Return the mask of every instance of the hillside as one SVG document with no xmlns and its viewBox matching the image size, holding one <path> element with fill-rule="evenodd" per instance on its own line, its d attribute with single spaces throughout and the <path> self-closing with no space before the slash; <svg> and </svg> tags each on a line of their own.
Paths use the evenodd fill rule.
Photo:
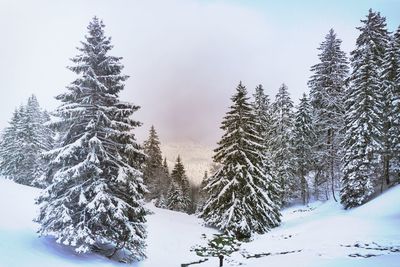
<svg viewBox="0 0 400 267">
<path fill-rule="evenodd" d="M 283 221 L 281 226 L 262 236 L 256 236 L 252 242 L 242 244 L 238 252 L 233 253 L 226 261 L 225 266 L 236 266 L 240 264 L 254 267 L 263 266 L 293 266 L 294 261 L 297 267 L 306 266 L 375 266 L 398 267 L 400 260 L 400 186 L 396 186 L 364 206 L 348 211 L 343 210 L 339 204 L 333 202 L 313 203 L 307 207 L 297 206 L 283 210 Z M 148 260 L 130 265 L 115 263 L 99 256 L 90 254 L 78 255 L 67 247 L 57 244 L 50 238 L 38 238 L 35 232 L 37 225 L 30 220 L 35 216 L 34 198 L 40 190 L 20 185 L 0 178 L 0 267 L 22 267 L 26 266 L 55 267 L 91 266 L 102 267 L 109 266 L 172 267 L 202 259 L 190 251 L 191 247 L 205 242 L 202 234 L 211 237 L 217 231 L 203 226 L 201 221 L 194 216 L 156 208 L 149 203 L 147 207 L 155 213 L 148 216 Z M 195 266 L 205 267 L 218 266 L 218 260 L 214 257 L 203 263 Z"/>
</svg>

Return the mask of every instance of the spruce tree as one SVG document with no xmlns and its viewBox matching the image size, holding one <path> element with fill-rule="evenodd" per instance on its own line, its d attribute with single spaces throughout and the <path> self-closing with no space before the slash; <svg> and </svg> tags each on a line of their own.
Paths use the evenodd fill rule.
<svg viewBox="0 0 400 267">
<path fill-rule="evenodd" d="M 269 144 L 271 143 L 271 130 L 272 118 L 270 102 L 268 95 L 265 94 L 264 89 L 261 84 L 256 87 L 254 95 L 253 94 L 254 100 L 252 104 L 254 112 L 255 110 L 256 119 L 258 123 L 257 131 L 263 139 L 265 146 L 266 151 L 265 152 L 269 157 L 271 152 L 269 148 Z"/>
<path fill-rule="evenodd" d="M 382 68 L 382 94 L 383 98 L 382 131 L 382 146 L 381 153 L 383 168 L 381 183 L 381 192 L 385 182 L 388 186 L 390 183 L 390 176 L 398 172 L 399 168 L 398 162 L 399 154 L 397 150 L 399 147 L 399 134 L 400 130 L 399 125 L 399 113 L 400 111 L 398 102 L 400 99 L 400 84 L 398 79 L 400 74 L 400 26 L 398 30 L 392 37 L 391 35 L 384 57 Z"/>
<path fill-rule="evenodd" d="M 392 108 L 392 126 L 389 133 L 390 139 L 390 144 L 392 145 L 394 154 L 393 155 L 393 163 L 391 169 L 397 177 L 398 180 L 400 180 L 400 135 L 398 134 L 400 131 L 400 26 L 399 26 L 393 36 L 392 44 L 395 48 L 397 61 L 398 62 L 397 69 L 397 74 L 395 82 L 397 86 L 392 88 L 395 89 L 392 94 L 391 104 Z"/>
<path fill-rule="evenodd" d="M 164 169 L 167 174 L 169 174 L 169 169 L 167 161 L 167 159 L 168 158 L 164 157 L 163 164 Z"/>
<path fill-rule="evenodd" d="M 31 184 L 40 187 L 46 187 L 50 183 L 45 180 L 41 180 L 45 168 L 45 164 L 42 157 L 42 154 L 52 149 L 53 143 L 53 132 L 50 128 L 46 126 L 46 122 L 50 119 L 48 115 L 45 111 L 42 111 L 36 97 L 33 94 L 28 100 L 25 111 L 25 115 L 23 121 L 24 125 L 23 138 L 25 146 L 24 151 L 24 160 L 20 167 L 25 171 L 25 177 L 31 177 Z"/>
<path fill-rule="evenodd" d="M 154 126 L 151 126 L 148 139 L 144 143 L 144 153 L 146 154 L 146 158 L 143 169 L 143 176 L 145 184 L 148 190 L 147 199 L 156 199 L 161 196 L 162 186 L 162 182 L 167 179 L 163 165 L 163 161 L 160 147 L 160 143 L 159 138 Z"/>
<path fill-rule="evenodd" d="M 2 144 L 0 150 L 1 161 L 0 166 L 1 171 L 4 176 L 17 182 L 22 184 L 40 187 L 44 187 L 48 185 L 47 181 L 38 182 L 44 171 L 44 163 L 42 159 L 42 153 L 52 148 L 53 132 L 45 125 L 49 118 L 46 112 L 41 109 L 36 97 L 33 94 L 28 100 L 26 105 L 22 105 L 14 113 L 9 126 L 4 130 L 2 138 Z"/>
<path fill-rule="evenodd" d="M 294 169 L 294 154 L 292 143 L 293 139 L 294 117 L 293 109 L 294 105 L 291 99 L 286 85 L 282 84 L 272 105 L 272 134 L 270 146 L 272 159 L 273 170 L 279 182 L 281 199 L 282 204 L 288 204 L 295 196 L 296 183 Z"/>
<path fill-rule="evenodd" d="M 9 123 L 9 126 L 4 129 L 2 133 L 1 139 L 0 154 L 0 170 L 2 175 L 7 178 L 13 180 L 18 183 L 26 185 L 30 185 L 30 179 L 24 176 L 20 167 L 20 163 L 23 161 L 24 155 L 21 143 L 23 131 L 23 124 L 24 108 L 22 105 L 18 108 L 16 108 Z"/>
<path fill-rule="evenodd" d="M 170 187 L 168 191 L 168 196 L 167 205 L 168 209 L 178 211 L 185 212 L 189 212 L 191 205 L 189 194 L 190 187 L 189 183 L 184 166 L 181 160 L 180 156 L 178 156 L 175 164 L 174 168 L 171 173 L 171 182 Z"/>
<path fill-rule="evenodd" d="M 145 190 L 141 173 L 138 168 L 144 160 L 144 156 L 131 131 L 141 124 L 130 117 L 140 107 L 119 100 L 119 94 L 124 88 L 124 81 L 129 77 L 122 74 L 121 58 L 107 55 L 112 48 L 110 38 L 104 35 L 104 23 L 95 16 L 87 28 L 88 32 L 77 56 L 71 59 L 74 65 L 68 68 L 78 76 L 67 88 L 66 92 L 55 97 L 62 103 L 56 111 L 57 120 L 51 125 L 60 131 L 61 138 L 59 146 L 44 155 L 48 161 L 47 176 L 52 182 L 37 200 L 40 210 L 36 221 L 40 223 L 39 235 L 44 236 L 54 236 L 57 242 L 74 247 L 75 251 L 82 253 L 90 251 L 95 251 L 112 258 L 127 262 L 144 258 L 144 251 L 146 234 L 145 225 L 145 210 L 142 205 L 142 197 Z"/>
<path fill-rule="evenodd" d="M 208 171 L 205 171 L 202 181 L 200 185 L 199 193 L 199 197 L 197 205 L 196 213 L 200 213 L 203 209 L 206 201 L 208 199 L 208 195 L 206 190 L 205 189 L 209 179 Z"/>
<path fill-rule="evenodd" d="M 378 154 L 382 147 L 382 124 L 383 104 L 381 75 L 383 59 L 388 36 L 386 28 L 385 18 L 380 16 L 380 14 L 370 10 L 366 20 L 361 20 L 363 26 L 357 28 L 361 32 L 356 42 L 356 49 L 350 54 L 352 55 L 351 62 L 353 70 L 351 77 L 351 83 L 346 93 L 346 108 L 345 121 L 346 129 L 344 146 L 345 150 L 344 163 L 344 174 L 342 178 L 341 201 L 345 208 L 351 208 L 363 204 L 374 191 L 373 183 L 377 178 L 376 170 L 379 162 Z"/>
<path fill-rule="evenodd" d="M 309 195 L 309 190 L 308 183 L 306 179 L 306 176 L 311 169 L 313 161 L 313 147 L 316 137 L 313 127 L 311 106 L 307 97 L 305 93 L 300 100 L 298 108 L 295 114 L 295 125 L 293 137 L 293 141 L 295 160 L 295 173 L 300 177 L 300 183 L 299 183 L 301 198 L 304 205 L 308 203 Z"/>
<path fill-rule="evenodd" d="M 221 128 L 225 133 L 219 142 L 213 158 L 216 163 L 220 164 L 220 168 L 207 181 L 205 189 L 209 197 L 200 216 L 206 223 L 238 238 L 248 238 L 254 233 L 265 233 L 271 228 L 280 224 L 279 199 L 276 195 L 277 189 L 268 167 L 263 166 L 265 149 L 262 138 L 257 131 L 260 126 L 247 96 L 247 89 L 240 83 L 231 99 L 233 103 L 223 120 Z"/>
<path fill-rule="evenodd" d="M 158 189 L 158 193 L 157 197 L 155 201 L 155 206 L 159 208 L 168 208 L 168 193 L 170 188 L 171 182 L 171 178 L 170 178 L 168 166 L 166 157 L 164 158 L 162 167 L 160 171 L 161 172 L 159 182 Z"/>
<path fill-rule="evenodd" d="M 342 156 L 340 143 L 344 140 L 342 130 L 344 126 L 344 101 L 345 83 L 348 76 L 349 68 L 347 59 L 345 54 L 341 49 L 341 40 L 337 38 L 336 33 L 331 29 L 318 49 L 320 51 L 319 58 L 320 62 L 311 67 L 313 74 L 308 83 L 310 90 L 310 100 L 313 110 L 313 121 L 317 138 L 313 149 L 315 174 L 314 188 L 317 199 L 323 190 L 328 197 L 328 190 L 329 186 L 333 197 L 336 201 L 335 195 L 338 173 L 341 165 L 340 161 Z"/>
</svg>

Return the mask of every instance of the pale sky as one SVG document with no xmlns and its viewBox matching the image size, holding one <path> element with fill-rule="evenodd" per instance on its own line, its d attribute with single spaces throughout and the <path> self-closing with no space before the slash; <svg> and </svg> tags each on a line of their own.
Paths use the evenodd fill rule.
<svg viewBox="0 0 400 267">
<path fill-rule="evenodd" d="M 0 22 L 1 32 L 0 51 L 1 95 L 0 102 L 0 128 L 6 126 L 13 110 L 32 93 L 36 94 L 42 106 L 50 110 L 60 104 L 53 97 L 62 92 L 75 76 L 65 67 L 70 65 L 69 59 L 77 54 L 76 48 L 86 33 L 86 26 L 94 15 L 100 17 L 106 25 L 106 35 L 111 36 L 115 47 L 110 54 L 123 57 L 124 73 L 131 76 L 121 97 L 142 107 L 135 117 L 145 124 L 136 131 L 140 141 L 146 137 L 150 126 L 154 124 L 163 142 L 189 141 L 213 146 L 220 137 L 219 125 L 230 103 L 230 97 L 241 79 L 251 93 L 256 85 L 262 83 L 272 99 L 281 83 L 286 83 L 294 100 L 300 97 L 303 92 L 308 92 L 307 81 L 310 75 L 309 67 L 317 62 L 317 48 L 330 28 L 334 28 L 339 38 L 343 40 L 342 48 L 346 53 L 353 49 L 358 32 L 355 28 L 366 15 L 370 7 L 386 16 L 389 30 L 393 31 L 400 23 L 400 0 L 337 0 L 333 1 L 313 0 L 272 1 L 150 0 L 143 1 L 135 0 L 38 0 L 32 1 L 0 0 Z"/>
</svg>

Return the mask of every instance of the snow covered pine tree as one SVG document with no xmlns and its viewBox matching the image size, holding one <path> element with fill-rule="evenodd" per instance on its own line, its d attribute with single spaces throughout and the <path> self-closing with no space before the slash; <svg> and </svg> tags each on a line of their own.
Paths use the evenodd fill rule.
<svg viewBox="0 0 400 267">
<path fill-rule="evenodd" d="M 300 101 L 298 108 L 295 114 L 295 125 L 293 137 L 293 141 L 295 160 L 295 172 L 300 178 L 300 193 L 302 201 L 304 205 L 308 203 L 309 195 L 309 190 L 308 183 L 306 179 L 306 175 L 308 174 L 311 169 L 313 159 L 312 152 L 313 145 L 315 141 L 316 137 L 313 127 L 312 117 L 312 113 L 310 104 L 306 94 L 304 94 Z"/>
<path fill-rule="evenodd" d="M 180 156 L 178 156 L 174 168 L 171 173 L 171 183 L 168 191 L 167 200 L 167 205 L 168 209 L 178 211 L 186 212 L 188 213 L 191 206 L 191 202 L 189 196 L 189 190 L 190 190 L 188 178 L 187 178 L 183 163 L 182 162 Z"/>
<path fill-rule="evenodd" d="M 320 53 L 318 56 L 320 62 L 311 67 L 312 75 L 308 83 L 310 90 L 310 101 L 313 111 L 313 122 L 317 138 L 313 147 L 315 177 L 314 178 L 314 194 L 317 199 L 323 194 L 327 200 L 330 191 L 336 201 L 335 192 L 339 183 L 339 178 L 341 175 L 341 163 L 343 152 L 340 145 L 343 141 L 344 115 L 344 102 L 345 82 L 348 76 L 349 68 L 347 59 L 345 54 L 341 49 L 341 40 L 337 38 L 336 33 L 331 29 L 318 49 Z"/>
<path fill-rule="evenodd" d="M 22 171 L 19 167 L 23 157 L 23 151 L 21 139 L 23 128 L 22 118 L 24 115 L 24 107 L 21 105 L 20 107 L 16 108 L 9 123 L 9 126 L 5 128 L 2 132 L 0 150 L 0 167 L 1 175 L 18 183 L 27 185 L 31 185 L 31 177 L 25 177 L 22 175 Z"/>
<path fill-rule="evenodd" d="M 265 94 L 263 86 L 261 84 L 256 87 L 255 92 L 253 96 L 254 100 L 252 104 L 256 117 L 257 122 L 259 125 L 257 130 L 262 138 L 266 149 L 265 154 L 268 158 L 268 162 L 271 160 L 271 150 L 270 146 L 271 142 L 272 122 L 272 112 L 269 97 L 267 94 Z M 270 162 L 267 165 L 270 166 Z"/>
<path fill-rule="evenodd" d="M 391 101 L 392 109 L 391 113 L 392 117 L 391 117 L 393 125 L 391 126 L 389 134 L 390 141 L 389 141 L 392 146 L 393 151 L 392 160 L 393 162 L 390 169 L 398 180 L 400 180 L 400 134 L 399 136 L 400 128 L 400 25 L 394 34 L 392 38 L 392 45 L 396 53 L 397 63 L 398 61 L 397 69 L 397 73 L 395 81 L 395 85 L 391 94 Z M 390 52 L 387 53 L 390 54 Z"/>
<path fill-rule="evenodd" d="M 274 184 L 273 178 L 264 166 L 263 151 L 265 151 L 262 139 L 257 131 L 259 127 L 253 110 L 248 100 L 246 88 L 240 82 L 232 98 L 233 104 L 225 117 L 221 127 L 225 132 L 219 143 L 219 147 L 215 150 L 214 161 L 221 164 L 221 168 L 208 179 L 205 189 L 210 196 L 200 214 L 207 224 L 214 226 L 227 233 L 235 236 L 240 239 L 250 237 L 252 233 L 265 233 L 271 228 L 280 224 L 279 198 L 271 191 Z"/>
<path fill-rule="evenodd" d="M 123 67 L 120 62 L 121 58 L 106 55 L 112 48 L 109 37 L 104 36 L 104 24 L 95 16 L 87 28 L 89 33 L 79 49 L 80 54 L 72 59 L 75 66 L 69 68 L 79 77 L 67 87 L 67 92 L 57 96 L 62 103 L 55 114 L 60 119 L 52 125 L 59 130 L 62 137 L 60 146 L 47 153 L 48 165 L 47 174 L 52 182 L 37 200 L 41 212 L 36 220 L 40 225 L 39 234 L 54 236 L 59 243 L 72 246 L 80 253 L 94 251 L 119 261 L 127 262 L 143 259 L 146 235 L 145 226 L 145 210 L 142 205 L 142 197 L 145 190 L 141 173 L 138 169 L 144 159 L 144 155 L 135 140 L 132 130 L 141 124 L 129 117 L 140 107 L 119 100 L 118 95 L 124 88 L 124 81 L 129 77 L 121 74 Z"/>
<path fill-rule="evenodd" d="M 272 161 L 272 168 L 275 175 L 276 175 L 279 182 L 281 199 L 281 203 L 284 205 L 288 203 L 296 197 L 296 182 L 294 170 L 294 150 L 292 145 L 294 124 L 293 102 L 290 97 L 287 86 L 283 83 L 278 92 L 272 105 L 272 120 L 270 146 Z"/>
<path fill-rule="evenodd" d="M 36 96 L 32 95 L 28 100 L 26 105 L 20 106 L 14 113 L 9 126 L 3 132 L 0 150 L 0 169 L 2 174 L 6 177 L 22 184 L 39 187 L 44 187 L 48 184 L 44 181 L 39 181 L 44 169 L 44 163 L 42 159 L 42 153 L 52 149 L 53 133 L 45 124 L 49 119 L 46 112 L 42 111 L 38 102 Z"/>
<path fill-rule="evenodd" d="M 150 200 L 155 199 L 155 203 L 162 203 L 167 193 L 169 186 L 169 177 L 163 165 L 163 161 L 160 147 L 160 143 L 159 138 L 154 126 L 151 126 L 149 136 L 147 140 L 145 141 L 143 146 L 146 157 L 143 168 L 143 172 L 144 182 L 149 192 L 146 195 L 146 199 Z"/>
<path fill-rule="evenodd" d="M 391 176 L 396 177 L 400 170 L 400 166 L 399 162 L 400 158 L 400 109 L 400 25 L 396 32 L 391 36 L 387 47 L 385 53 L 382 68 L 382 73 L 383 113 L 382 117 L 383 123 L 383 130 L 381 154 L 383 163 L 383 173 L 381 181 L 381 193 L 385 183 L 388 187 L 391 183 Z"/>
<path fill-rule="evenodd" d="M 377 180 L 378 174 L 376 173 L 379 160 L 378 154 L 382 147 L 382 123 L 383 105 L 381 73 L 384 54 L 388 39 L 388 34 L 386 27 L 385 18 L 380 16 L 380 14 L 370 10 L 367 19 L 361 21 L 365 24 L 358 28 L 361 32 L 356 42 L 356 48 L 352 53 L 351 63 L 353 68 L 351 79 L 351 84 L 346 93 L 346 109 L 345 120 L 346 128 L 345 139 L 344 176 L 342 177 L 341 202 L 345 208 L 351 208 L 363 204 L 374 191 L 373 182 Z"/>
</svg>

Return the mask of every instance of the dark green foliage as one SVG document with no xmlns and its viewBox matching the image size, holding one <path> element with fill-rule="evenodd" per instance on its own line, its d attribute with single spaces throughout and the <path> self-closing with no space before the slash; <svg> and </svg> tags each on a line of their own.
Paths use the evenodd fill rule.
<svg viewBox="0 0 400 267">
<path fill-rule="evenodd" d="M 88 26 L 88 34 L 78 50 L 80 54 L 72 58 L 73 66 L 68 68 L 78 76 L 67 88 L 66 92 L 55 97 L 62 103 L 55 113 L 58 119 L 51 125 L 60 132 L 59 146 L 44 155 L 48 161 L 46 175 L 53 183 L 43 191 L 37 202 L 40 208 L 40 212 L 36 221 L 40 223 L 39 234 L 54 236 L 58 242 L 72 246 L 80 253 L 91 251 L 99 252 L 110 258 L 126 262 L 143 259 L 146 235 L 144 211 L 142 199 L 145 190 L 140 169 L 145 157 L 132 132 L 140 123 L 130 118 L 140 107 L 119 100 L 119 92 L 124 89 L 124 82 L 128 77 L 122 74 L 123 66 L 120 62 L 121 58 L 107 55 L 112 48 L 109 37 L 104 36 L 104 23 L 95 17 Z"/>
<path fill-rule="evenodd" d="M 233 104 L 223 120 L 221 128 L 225 132 L 218 144 L 219 148 L 215 149 L 214 161 L 221 166 L 207 181 L 205 189 L 209 197 L 200 216 L 210 225 L 217 227 L 222 231 L 240 238 L 250 237 L 252 233 L 265 233 L 271 228 L 280 224 L 279 200 L 277 193 L 278 189 L 268 167 L 263 165 L 266 161 L 264 157 L 265 146 L 263 140 L 258 131 L 259 125 L 255 117 L 254 111 L 248 100 L 246 89 L 240 82 L 232 99 Z"/>
<path fill-rule="evenodd" d="M 313 73 L 308 83 L 310 90 L 310 100 L 313 111 L 313 122 L 316 135 L 316 139 L 313 148 L 313 153 L 314 159 L 313 168 L 315 172 L 314 185 L 314 194 L 317 199 L 321 198 L 321 193 L 324 193 L 325 197 L 329 196 L 328 190 L 330 189 L 334 198 L 338 182 L 338 178 L 340 175 L 342 153 L 341 146 L 343 139 L 344 115 L 344 100 L 345 82 L 348 76 L 349 68 L 345 53 L 341 49 L 341 40 L 337 38 L 336 33 L 331 29 L 318 49 L 322 52 L 318 55 L 320 62 L 310 68 Z"/>
<path fill-rule="evenodd" d="M 400 141 L 399 137 L 400 129 L 399 125 L 400 111 L 400 46 L 400 26 L 395 34 L 390 37 L 384 57 L 382 68 L 382 100 L 383 104 L 382 117 L 382 133 L 381 140 L 382 146 L 380 151 L 382 166 L 381 191 L 383 190 L 384 185 L 389 186 L 391 182 L 391 176 L 395 179 L 397 178 L 400 168 L 399 162 L 400 156 Z"/>
<path fill-rule="evenodd" d="M 272 134 L 269 146 L 271 151 L 272 167 L 273 171 L 276 176 L 279 183 L 280 197 L 281 203 L 285 205 L 295 198 L 296 198 L 296 178 L 295 180 L 293 145 L 294 113 L 293 111 L 294 105 L 291 99 L 286 85 L 283 83 L 278 92 L 272 105 Z"/>
<path fill-rule="evenodd" d="M 218 257 L 221 255 L 228 256 L 235 252 L 239 250 L 241 243 L 231 236 L 222 234 L 215 234 L 212 239 L 208 240 L 207 246 L 198 246 L 193 249 L 193 250 L 198 256 L 203 257 Z"/>
<path fill-rule="evenodd" d="M 10 126 L 5 128 L 2 135 L 0 150 L 0 166 L 1 174 L 10 179 L 22 184 L 40 187 L 44 187 L 48 185 L 48 181 L 42 180 L 42 175 L 44 171 L 44 163 L 42 157 L 42 153 L 51 149 L 53 145 L 53 132 L 45 125 L 49 118 L 48 114 L 44 111 L 42 111 L 35 96 L 33 94 L 28 100 L 27 104 L 22 106 L 15 110 L 12 118 L 10 122 Z"/>
<path fill-rule="evenodd" d="M 191 203 L 189 193 L 190 195 L 190 187 L 188 179 L 182 162 L 180 156 L 178 156 L 175 166 L 171 173 L 171 183 L 169 188 L 168 193 L 167 207 L 172 210 L 185 212 L 189 213 L 191 210 Z"/>
<path fill-rule="evenodd" d="M 167 194 L 168 189 L 170 185 L 170 179 L 168 173 L 168 171 L 164 165 L 163 167 L 163 161 L 160 147 L 160 143 L 159 138 L 154 126 L 151 126 L 150 133 L 148 138 L 144 144 L 144 151 L 146 155 L 146 159 L 144 163 L 143 172 L 144 182 L 147 188 L 148 192 L 146 195 L 146 199 L 150 200 L 152 199 L 156 199 L 156 204 L 158 207 L 165 206 L 164 200 Z"/>
<path fill-rule="evenodd" d="M 366 20 L 362 20 L 363 26 L 358 28 L 361 32 L 356 43 L 356 48 L 352 53 L 351 63 L 353 68 L 351 79 L 351 83 L 346 93 L 346 111 L 345 118 L 346 132 L 344 146 L 345 151 L 344 162 L 344 174 L 342 178 L 341 201 L 345 208 L 351 208 L 362 204 L 367 201 L 369 196 L 374 192 L 373 183 L 378 177 L 376 172 L 379 161 L 378 153 L 382 148 L 382 139 L 383 133 L 382 124 L 383 104 L 381 73 L 385 50 L 388 39 L 385 18 L 380 16 L 380 14 L 370 10 Z"/>
<path fill-rule="evenodd" d="M 295 172 L 300 179 L 300 183 L 298 183 L 298 187 L 300 190 L 301 198 L 304 205 L 308 203 L 309 195 L 309 187 L 305 176 L 310 172 L 313 161 L 313 147 L 316 138 L 315 133 L 313 127 L 311 108 L 307 97 L 304 93 L 303 96 L 300 100 L 300 103 L 296 112 L 295 117 L 295 127 L 294 131 L 293 140 L 295 160 Z"/>
</svg>

